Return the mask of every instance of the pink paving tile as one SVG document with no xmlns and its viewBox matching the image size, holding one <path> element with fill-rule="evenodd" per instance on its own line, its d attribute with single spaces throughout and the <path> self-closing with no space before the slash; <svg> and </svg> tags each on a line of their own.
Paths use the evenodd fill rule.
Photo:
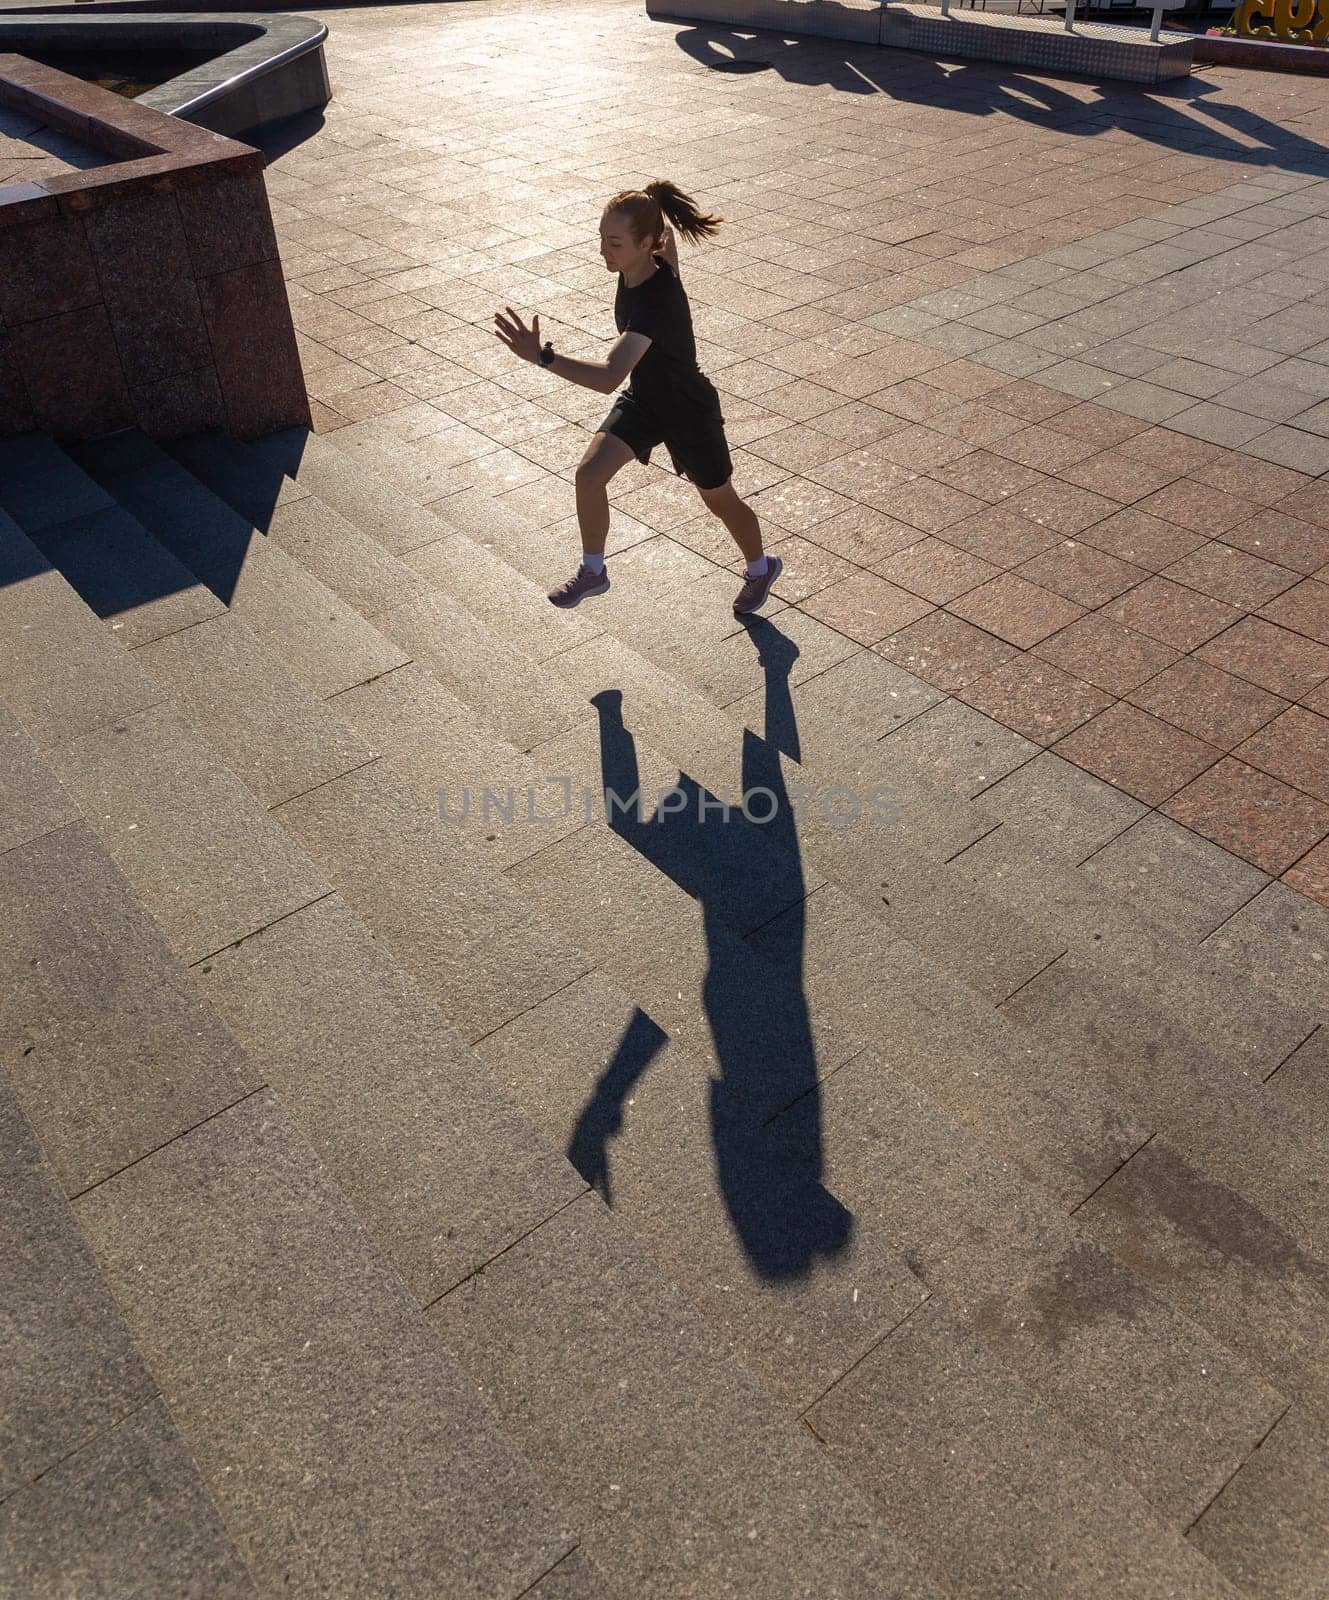
<svg viewBox="0 0 1329 1600">
<path fill-rule="evenodd" d="M 1013 509 L 1034 522 L 1064 536 L 1076 536 L 1119 511 L 1120 507 L 1117 501 L 1073 484 L 1051 480 L 1046 480 L 1033 488 L 1016 496 L 1009 502 Z"/>
<path fill-rule="evenodd" d="M 1101 613 L 1109 619 L 1185 652 L 1194 649 L 1240 619 L 1242 611 L 1156 574 L 1105 605 Z"/>
<path fill-rule="evenodd" d="M 1007 506 L 992 506 L 945 529 L 945 540 L 1004 569 L 1017 566 L 1060 542 L 1056 534 L 1026 518 Z"/>
<path fill-rule="evenodd" d="M 1056 743 L 1056 753 L 1149 805 L 1158 806 L 1220 758 L 1221 751 L 1123 701 L 1113 705 Z"/>
<path fill-rule="evenodd" d="M 1268 506 L 1301 488 L 1311 481 L 1305 474 L 1237 452 L 1230 452 L 1192 471 L 1190 475 L 1196 480 L 1231 494 L 1241 496 L 1260 505 Z"/>
<path fill-rule="evenodd" d="M 1046 481 L 1040 472 L 985 450 L 973 450 L 949 464 L 932 467 L 929 475 L 936 480 L 990 503 L 1000 503 L 1014 496 L 1026 494 Z"/>
<path fill-rule="evenodd" d="M 1272 692 L 1295 701 L 1329 678 L 1329 648 L 1258 617 L 1252 616 L 1244 619 L 1200 648 L 1197 653 L 1204 660 L 1244 678 Z"/>
<path fill-rule="evenodd" d="M 1126 699 L 1218 748 L 1228 750 L 1286 709 L 1287 700 L 1192 656 L 1186 656 L 1130 692 Z"/>
<path fill-rule="evenodd" d="M 1152 427 L 1122 442 L 1118 448 L 1123 455 L 1164 469 L 1171 477 L 1187 474 L 1228 454 L 1223 448 L 1159 427 Z"/>
<path fill-rule="evenodd" d="M 1305 705 L 1325 716 L 1329 716 L 1329 680 L 1327 680 L 1301 697 L 1300 703 Z"/>
<path fill-rule="evenodd" d="M 1048 473 L 1055 473 L 1102 450 L 1102 443 L 1090 443 L 1057 431 L 1049 424 L 1041 425 L 1035 424 L 1004 436 L 992 447 L 995 452 L 1023 465 Z"/>
<path fill-rule="evenodd" d="M 865 645 L 872 644 L 928 614 L 933 608 L 930 603 L 869 572 L 859 572 L 819 591 L 803 603 L 801 609 L 830 626 Z"/>
<path fill-rule="evenodd" d="M 1012 381 L 1008 375 L 969 360 L 961 359 L 930 370 L 927 382 L 961 399 L 974 399 L 1009 387 Z"/>
<path fill-rule="evenodd" d="M 1178 652 L 1159 642 L 1113 622 L 1097 611 L 1082 618 L 1035 648 L 1035 654 L 1112 695 L 1123 696 L 1177 661 Z"/>
<path fill-rule="evenodd" d="M 930 427 L 964 441 L 975 448 L 991 448 L 993 443 L 1026 426 L 1023 421 L 982 402 L 963 402 L 949 409 L 932 415 L 929 419 Z"/>
<path fill-rule="evenodd" d="M 1046 426 L 1092 445 L 1095 451 L 1111 448 L 1134 435 L 1148 431 L 1149 424 L 1113 411 L 1090 402 L 1083 402 L 1048 419 Z"/>
<path fill-rule="evenodd" d="M 1259 614 L 1264 619 L 1325 645 L 1329 645 L 1329 585 L 1308 577 L 1261 608 Z"/>
<path fill-rule="evenodd" d="M 1227 530 L 1249 519 L 1258 509 L 1253 502 L 1191 479 L 1183 478 L 1174 481 L 1138 502 L 1139 509 L 1210 538 L 1220 536 Z"/>
<path fill-rule="evenodd" d="M 1276 503 L 1275 507 L 1279 512 L 1305 520 L 1324 528 L 1329 528 L 1329 484 L 1322 479 L 1307 483 Z"/>
<path fill-rule="evenodd" d="M 1032 422 L 1041 422 L 1073 408 L 1077 403 L 1073 398 L 1033 382 L 1018 380 L 993 391 L 992 403 L 1001 409 Z"/>
<path fill-rule="evenodd" d="M 817 524 L 851 507 L 854 503 L 848 497 L 802 477 L 791 477 L 750 497 L 749 502 L 760 518 L 768 517 L 792 532 L 805 533 Z"/>
<path fill-rule="evenodd" d="M 1083 616 L 1083 608 L 1050 591 L 1009 572 L 1004 572 L 979 587 L 951 602 L 948 607 L 951 612 L 1025 650 Z"/>
<path fill-rule="evenodd" d="M 946 612 L 939 610 L 874 644 L 874 650 L 916 676 L 949 693 L 954 693 L 992 669 L 1018 655 L 1016 647 Z"/>
<path fill-rule="evenodd" d="M 1016 732 L 1047 747 L 1113 704 L 1113 697 L 1027 652 L 1010 660 L 972 682 L 954 689 L 957 697 Z"/>
<path fill-rule="evenodd" d="M 1066 481 L 1122 504 L 1132 504 L 1160 490 L 1177 476 L 1175 472 L 1126 455 L 1119 448 L 1103 451 L 1064 469 L 1061 475 Z"/>
<path fill-rule="evenodd" d="M 1159 571 L 1204 545 L 1206 539 L 1199 535 L 1141 511 L 1136 507 L 1127 507 L 1084 530 L 1081 537 L 1085 542 L 1134 565 L 1153 571 Z"/>
<path fill-rule="evenodd" d="M 1228 530 L 1224 536 L 1225 542 L 1248 553 L 1303 574 L 1313 574 L 1329 557 L 1329 529 L 1270 508 Z"/>
<path fill-rule="evenodd" d="M 796 534 L 777 539 L 775 530 L 766 530 L 765 546 L 767 551 L 780 557 L 785 567 L 773 590 L 778 597 L 791 604 L 801 603 L 814 594 L 852 575 L 855 569 L 849 562 Z M 728 559 L 723 564 L 738 568 L 743 558 L 729 539 Z"/>
<path fill-rule="evenodd" d="M 937 605 L 945 604 L 998 574 L 1000 568 L 937 538 L 929 537 L 894 554 L 873 568 L 879 575 Z"/>
<path fill-rule="evenodd" d="M 867 397 L 869 403 L 908 422 L 924 423 L 936 415 L 947 413 L 955 406 L 956 396 L 921 379 L 905 379 L 874 392 Z"/>
<path fill-rule="evenodd" d="M 1329 807 L 1234 758 L 1227 756 L 1159 807 L 1164 814 L 1274 875 L 1281 874 L 1329 833 Z"/>
<path fill-rule="evenodd" d="M 1244 611 L 1255 610 L 1299 581 L 1296 573 L 1214 539 L 1166 567 L 1163 576 Z"/>
<path fill-rule="evenodd" d="M 919 530 L 879 511 L 861 504 L 850 504 L 848 508 L 814 525 L 806 534 L 812 541 L 848 561 L 864 567 L 873 567 L 890 555 L 918 541 Z"/>
<path fill-rule="evenodd" d="M 882 507 L 900 520 L 926 533 L 941 533 L 945 529 L 984 508 L 984 501 L 929 478 L 919 478 L 892 491 L 886 504 Z"/>
<path fill-rule="evenodd" d="M 1322 905 L 1329 906 L 1329 837 L 1313 847 L 1284 873 L 1281 881 Z"/>
<path fill-rule="evenodd" d="M 1329 719 L 1303 706 L 1291 706 L 1232 751 L 1236 757 L 1325 803 L 1329 803 Z"/>
<path fill-rule="evenodd" d="M 1116 557 L 1089 544 L 1074 540 L 1064 540 L 1018 567 L 1019 575 L 1090 609 L 1100 606 L 1148 577 L 1146 570 Z"/>
</svg>

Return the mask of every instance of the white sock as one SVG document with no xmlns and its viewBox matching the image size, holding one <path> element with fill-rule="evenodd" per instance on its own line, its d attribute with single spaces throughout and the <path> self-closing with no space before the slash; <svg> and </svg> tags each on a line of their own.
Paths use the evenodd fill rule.
<svg viewBox="0 0 1329 1600">
<path fill-rule="evenodd" d="M 604 571 L 604 558 L 603 554 L 582 553 L 582 562 L 593 574 L 598 575 Z"/>
<path fill-rule="evenodd" d="M 746 578 L 755 579 L 764 576 L 768 569 L 768 558 L 764 555 L 746 564 Z"/>
</svg>

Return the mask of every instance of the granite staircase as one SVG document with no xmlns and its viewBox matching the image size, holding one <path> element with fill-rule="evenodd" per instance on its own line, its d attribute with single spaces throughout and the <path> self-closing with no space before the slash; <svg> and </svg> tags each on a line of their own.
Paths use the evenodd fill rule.
<svg viewBox="0 0 1329 1600">
<path fill-rule="evenodd" d="M 664 537 L 616 548 L 609 596 L 562 614 L 543 595 L 568 564 L 567 540 L 474 489 L 444 496 L 428 455 L 375 423 L 244 444 L 212 434 L 162 448 L 131 432 L 65 451 L 37 435 L 0 443 L 0 1057 L 15 1307 L 0 1548 L 21 1594 L 128 1592 L 481 1597 L 1300 1596 L 1324 1565 L 1329 1474 L 1328 936 L 1313 906 L 778 600 L 746 627 L 730 614 L 734 573 Z M 780 803 L 773 821 L 715 816 L 722 796 L 766 789 Z M 596 805 L 605 787 L 650 795 L 643 818 Z"/>
</svg>

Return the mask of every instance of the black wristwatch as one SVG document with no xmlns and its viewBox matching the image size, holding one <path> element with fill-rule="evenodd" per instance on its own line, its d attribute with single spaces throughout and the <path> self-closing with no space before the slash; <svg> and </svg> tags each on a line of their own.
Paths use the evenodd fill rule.
<svg viewBox="0 0 1329 1600">
<path fill-rule="evenodd" d="M 556 356 L 551 341 L 547 340 L 540 351 L 538 359 L 541 366 L 547 366 L 551 365 Z"/>
</svg>

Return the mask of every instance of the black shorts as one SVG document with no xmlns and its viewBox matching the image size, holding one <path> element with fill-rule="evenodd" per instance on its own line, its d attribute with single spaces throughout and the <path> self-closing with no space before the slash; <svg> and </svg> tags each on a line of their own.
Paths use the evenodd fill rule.
<svg viewBox="0 0 1329 1600">
<path fill-rule="evenodd" d="M 639 462 L 648 463 L 653 449 L 661 443 L 665 446 L 675 471 L 701 489 L 711 490 L 722 487 L 732 476 L 732 465 L 720 411 L 702 413 L 695 422 L 690 419 L 686 436 L 666 433 L 628 392 L 618 396 L 611 410 L 597 431 L 614 435 L 629 446 Z"/>
</svg>

